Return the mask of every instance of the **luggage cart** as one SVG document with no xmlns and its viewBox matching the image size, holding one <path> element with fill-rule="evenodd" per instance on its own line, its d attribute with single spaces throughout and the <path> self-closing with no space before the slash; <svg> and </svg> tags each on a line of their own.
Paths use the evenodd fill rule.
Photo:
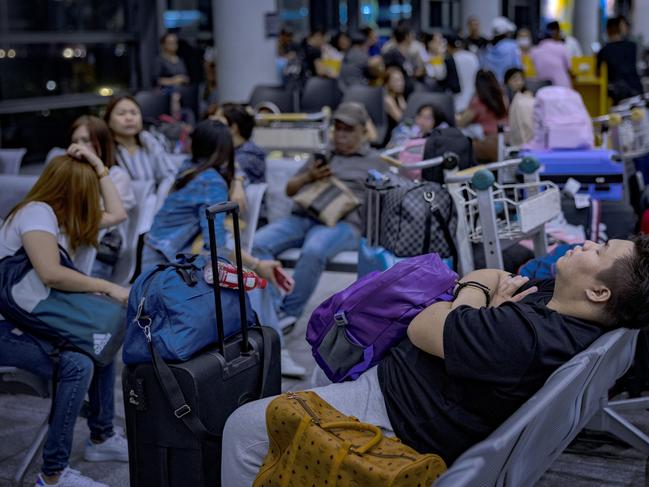
<svg viewBox="0 0 649 487">
<path fill-rule="evenodd" d="M 547 254 L 547 239 L 545 231 L 545 224 L 557 216 L 561 210 L 561 201 L 560 192 L 556 184 L 539 180 L 539 162 L 532 158 L 517 158 L 481 166 L 446 176 L 446 182 L 456 205 L 458 213 L 458 224 L 457 239 L 461 273 L 465 275 L 474 269 L 471 243 L 482 243 L 484 249 L 487 268 L 504 269 L 502 250 L 523 239 L 532 238 L 534 245 L 534 252 L 537 257 Z M 523 183 L 498 183 L 492 171 L 510 170 L 516 167 L 523 175 Z"/>
<path fill-rule="evenodd" d="M 328 137 L 331 112 L 326 106 L 322 111 L 315 113 L 291 113 L 269 114 L 257 114 L 255 118 L 257 123 L 252 136 L 253 142 L 268 152 L 277 151 L 299 153 L 306 153 L 325 152 L 328 146 Z"/>
<path fill-rule="evenodd" d="M 649 112 L 644 104 L 649 104 L 649 98 L 645 102 L 638 98 L 638 103 L 630 106 L 626 105 L 613 107 L 612 112 L 608 115 L 594 119 L 594 123 L 601 126 L 607 127 L 610 135 L 610 147 L 617 151 L 622 161 L 624 169 L 624 186 L 625 200 L 630 203 L 630 180 L 635 177 L 637 188 L 641 193 L 644 189 L 645 182 L 641 172 L 637 170 L 635 163 L 636 159 L 649 155 Z"/>
</svg>

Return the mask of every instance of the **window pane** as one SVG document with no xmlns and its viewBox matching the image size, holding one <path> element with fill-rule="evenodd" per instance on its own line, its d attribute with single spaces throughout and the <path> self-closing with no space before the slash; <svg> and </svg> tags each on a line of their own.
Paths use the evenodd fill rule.
<svg viewBox="0 0 649 487">
<path fill-rule="evenodd" d="M 5 99 L 78 93 L 97 92 L 103 85 L 115 89 L 127 89 L 129 85 L 131 56 L 135 55 L 133 47 L 126 44 L 97 44 L 91 45 L 35 44 L 33 45 L 21 45 L 8 49 L 0 49 L 0 99 Z"/>
<path fill-rule="evenodd" d="M 8 27 L 10 31 L 54 31 L 79 30 L 122 31 L 126 30 L 125 13 L 126 0 L 61 0 L 57 1 L 45 0 L 9 0 L 6 2 L 8 13 Z"/>
</svg>

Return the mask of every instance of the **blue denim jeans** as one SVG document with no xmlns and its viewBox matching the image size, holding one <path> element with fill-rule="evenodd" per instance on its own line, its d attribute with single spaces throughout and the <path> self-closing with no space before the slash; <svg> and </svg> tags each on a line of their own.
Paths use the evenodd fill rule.
<svg viewBox="0 0 649 487">
<path fill-rule="evenodd" d="M 346 222 L 339 222 L 333 227 L 326 226 L 311 218 L 294 215 L 290 215 L 261 228 L 255 236 L 252 254 L 261 259 L 272 259 L 285 250 L 295 247 L 301 247 L 301 254 L 294 271 L 295 286 L 292 293 L 284 297 L 279 310 L 288 315 L 299 317 L 302 313 L 307 302 L 313 293 L 327 262 L 342 250 L 357 250 L 360 236 L 358 229 L 354 226 Z"/>
<path fill-rule="evenodd" d="M 59 356 L 58 380 L 52 418 L 44 446 L 42 472 L 46 475 L 52 475 L 65 469 L 68 465 L 71 449 L 75 424 L 87 392 L 89 397 L 90 409 L 88 424 L 93 440 L 101 441 L 113 435 L 115 368 L 113 364 L 103 367 L 95 367 L 92 360 L 86 355 L 72 351 L 62 351 Z M 48 380 L 52 378 L 54 365 L 49 354 L 52 350 L 51 345 L 26 334 L 17 334 L 13 332 L 14 327 L 5 321 L 0 321 L 0 365 L 18 367 Z"/>
</svg>

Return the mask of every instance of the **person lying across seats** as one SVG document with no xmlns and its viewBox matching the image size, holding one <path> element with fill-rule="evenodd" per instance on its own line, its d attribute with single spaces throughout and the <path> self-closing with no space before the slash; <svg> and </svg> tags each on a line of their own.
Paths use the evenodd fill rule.
<svg viewBox="0 0 649 487">
<path fill-rule="evenodd" d="M 458 282 L 454 302 L 439 302 L 423 310 L 409 325 L 408 336 L 379 363 L 356 380 L 317 388 L 315 392 L 344 414 L 375 425 L 419 451 L 437 453 L 450 465 L 458 456 L 474 444 L 484 439 L 536 392 L 555 369 L 586 348 L 606 331 L 619 327 L 637 328 L 649 324 L 649 236 L 640 236 L 633 241 L 613 240 L 604 245 L 588 242 L 570 251 L 557 262 L 557 280 L 529 282 L 526 278 L 491 269 L 476 270 Z M 272 397 L 244 405 L 233 413 L 226 423 L 223 440 L 230 447 L 222 452 L 222 483 L 231 487 L 250 486 L 268 450 L 265 410 Z"/>
</svg>

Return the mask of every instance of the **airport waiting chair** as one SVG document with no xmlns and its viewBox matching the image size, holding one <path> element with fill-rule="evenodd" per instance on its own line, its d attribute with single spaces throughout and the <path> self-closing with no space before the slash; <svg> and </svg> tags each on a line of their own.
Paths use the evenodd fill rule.
<svg viewBox="0 0 649 487">
<path fill-rule="evenodd" d="M 8 175 L 0 174 L 0 217 L 5 219 L 10 210 L 23 199 L 36 182 L 38 178 L 37 176 L 15 175 Z"/>
<path fill-rule="evenodd" d="M 294 106 L 294 94 L 280 86 L 260 85 L 254 86 L 254 88 L 249 101 L 250 106 L 256 109 L 258 105 L 264 102 L 270 102 L 277 106 L 282 113 L 290 113 L 295 111 L 297 107 Z"/>
<path fill-rule="evenodd" d="M 408 98 L 406 108 L 403 115 L 404 120 L 414 120 L 418 109 L 423 105 L 428 104 L 432 105 L 439 109 L 446 119 L 445 121 L 451 126 L 455 126 L 455 114 L 454 101 L 451 95 L 444 93 L 420 92 L 413 92 Z"/>
<path fill-rule="evenodd" d="M 552 84 L 551 80 L 535 79 L 527 79 L 525 83 L 528 90 L 532 92 L 535 95 L 538 90 L 544 87 L 551 86 Z"/>
<path fill-rule="evenodd" d="M 48 399 L 51 395 L 51 386 L 50 382 L 22 369 L 14 367 L 8 367 L 0 366 L 0 393 L 19 394 L 25 394 Z M 49 415 L 48 413 L 39 426 L 36 433 L 20 463 L 18 468 L 14 474 L 11 483 L 12 487 L 22 487 L 25 475 L 45 441 L 49 426 Z"/>
<path fill-rule="evenodd" d="M 630 424 L 618 420 L 615 427 L 597 422 L 598 417 L 612 418 L 610 411 L 616 408 L 616 403 L 608 401 L 607 393 L 618 378 L 622 376 L 633 362 L 638 330 L 616 329 L 605 334 L 583 351 L 558 369 L 549 377 L 544 386 L 488 437 L 462 454 L 434 484 L 435 487 L 466 487 L 481 486 L 516 487 L 524 485 L 533 485 L 584 427 L 601 429 L 617 436 L 649 456 L 649 438 Z"/>
<path fill-rule="evenodd" d="M 200 121 L 199 96 L 199 90 L 197 84 L 189 84 L 176 87 L 176 91 L 180 93 L 181 97 L 181 103 L 182 107 L 191 110 L 193 113 L 196 121 Z"/>
<path fill-rule="evenodd" d="M 140 91 L 133 96 L 140 106 L 143 120 L 146 124 L 154 123 L 161 114 L 170 114 L 170 96 L 167 94 L 160 91 Z"/>
<path fill-rule="evenodd" d="M 27 151 L 25 148 L 19 148 L 15 149 L 0 149 L 0 174 L 17 175 L 19 172 L 22 160 Z"/>
<path fill-rule="evenodd" d="M 111 280 L 120 285 L 127 285 L 131 280 L 135 274 L 138 256 L 138 243 L 140 236 L 148 231 L 152 224 L 155 213 L 154 208 L 156 204 L 156 199 L 153 181 L 140 181 L 136 180 L 131 183 L 136 200 L 135 206 L 129 210 L 127 221 L 123 223 L 125 230 L 125 237 L 122 250 L 113 270 Z"/>
<path fill-rule="evenodd" d="M 63 155 L 67 154 L 67 150 L 64 148 L 59 147 L 55 147 L 51 149 L 50 149 L 47 154 L 45 160 L 45 165 L 49 164 L 53 158 Z"/>
<path fill-rule="evenodd" d="M 339 104 L 343 95 L 338 86 L 338 80 L 329 78 L 319 77 L 312 77 L 307 80 L 302 95 L 300 105 L 300 111 L 310 113 L 318 112 L 326 105 L 334 111 Z"/>
<path fill-rule="evenodd" d="M 361 85 L 352 85 L 346 91 L 343 97 L 343 102 L 357 102 L 364 105 L 377 130 L 379 146 L 384 141 L 387 133 L 388 125 L 388 118 L 384 108 L 383 95 L 383 89 L 380 87 L 373 87 Z"/>
<path fill-rule="evenodd" d="M 242 247 L 245 252 L 251 253 L 255 234 L 258 226 L 258 222 L 264 197 L 264 195 L 268 185 L 265 183 L 258 183 L 256 184 L 249 184 L 245 189 L 247 204 L 247 215 L 246 226 L 242 234 Z"/>
</svg>

